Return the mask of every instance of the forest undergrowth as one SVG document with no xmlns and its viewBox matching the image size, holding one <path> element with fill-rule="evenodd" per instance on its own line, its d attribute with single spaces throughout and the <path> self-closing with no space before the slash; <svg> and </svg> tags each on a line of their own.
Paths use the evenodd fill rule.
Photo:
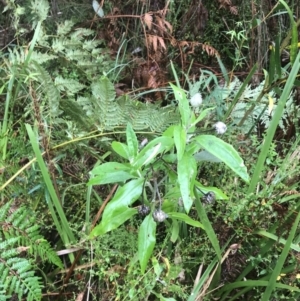
<svg viewBox="0 0 300 301">
<path fill-rule="evenodd" d="M 0 37 L 0 270 L 0 300 L 149 300 L 172 301 L 227 300 L 300 300 L 299 163 L 300 156 L 299 135 L 299 73 L 300 63 L 298 2 L 291 0 L 280 0 L 272 4 L 267 0 L 237 1 L 230 0 L 200 1 L 95 1 L 83 4 L 79 1 L 1 0 Z"/>
</svg>

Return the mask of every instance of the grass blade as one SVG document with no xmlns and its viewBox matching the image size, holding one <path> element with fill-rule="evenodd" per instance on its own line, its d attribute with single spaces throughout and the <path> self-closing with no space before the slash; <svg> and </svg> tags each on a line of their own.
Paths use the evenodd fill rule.
<svg viewBox="0 0 300 301">
<path fill-rule="evenodd" d="M 30 139 L 31 144 L 37 159 L 37 162 L 39 166 L 46 186 L 48 190 L 50 196 L 49 201 L 52 200 L 55 209 L 60 219 L 59 224 L 57 224 L 58 220 L 56 217 L 55 211 L 49 206 L 54 221 L 64 244 L 67 245 L 71 242 L 75 242 L 75 237 L 70 227 L 63 210 L 60 202 L 57 196 L 49 174 L 49 172 L 43 159 L 42 154 L 40 150 L 37 142 L 37 138 L 29 124 L 25 124 L 28 135 Z M 66 235 L 65 237 L 64 232 Z M 48 205 L 51 203 L 51 201 Z"/>
<path fill-rule="evenodd" d="M 300 220 L 300 212 L 299 212 L 290 232 L 288 238 L 281 254 L 279 258 L 271 276 L 268 282 L 268 284 L 264 293 L 262 297 L 261 301 L 266 301 L 270 300 L 270 298 L 272 291 L 276 288 L 274 287 L 278 287 L 277 278 L 280 274 L 283 266 L 285 262 L 291 248 L 292 242 L 295 236 Z"/>
<path fill-rule="evenodd" d="M 259 180 L 261 172 L 264 166 L 265 160 L 267 156 L 270 147 L 277 127 L 284 111 L 286 102 L 293 86 L 294 82 L 299 70 L 300 64 L 299 59 L 300 61 L 300 52 L 299 52 L 296 59 L 295 63 L 292 68 L 280 98 L 272 119 L 268 128 L 265 139 L 254 170 L 253 176 L 252 176 L 248 190 L 248 194 L 253 192 Z"/>
</svg>

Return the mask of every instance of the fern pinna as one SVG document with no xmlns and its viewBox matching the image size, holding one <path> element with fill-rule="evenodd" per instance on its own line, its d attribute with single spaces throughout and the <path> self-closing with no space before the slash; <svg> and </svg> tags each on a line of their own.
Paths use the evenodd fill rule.
<svg viewBox="0 0 300 301">
<path fill-rule="evenodd" d="M 43 287 L 41 278 L 35 272 L 36 266 L 35 262 L 37 258 L 43 261 L 47 261 L 63 269 L 62 262 L 50 245 L 48 241 L 43 238 L 39 233 L 39 228 L 36 222 L 34 214 L 24 206 L 13 208 L 11 201 L 0 207 L 0 295 L 0 301 L 7 300 L 13 296 L 17 297 L 20 300 L 25 297 L 27 301 L 36 300 L 41 300 Z"/>
</svg>

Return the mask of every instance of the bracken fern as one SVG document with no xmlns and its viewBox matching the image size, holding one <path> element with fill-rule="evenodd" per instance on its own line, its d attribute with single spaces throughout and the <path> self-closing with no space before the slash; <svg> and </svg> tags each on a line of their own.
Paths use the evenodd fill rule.
<svg viewBox="0 0 300 301">
<path fill-rule="evenodd" d="M 39 227 L 35 223 L 35 217 L 32 212 L 24 206 L 16 207 L 11 200 L 0 208 L 0 296 L 0 300 L 6 300 L 14 294 L 20 300 L 26 296 L 27 300 L 41 300 L 42 282 L 40 277 L 36 275 L 35 268 L 35 262 L 37 258 L 43 261 L 48 261 L 61 268 L 63 267 L 62 262 L 50 245 L 39 233 Z"/>
</svg>

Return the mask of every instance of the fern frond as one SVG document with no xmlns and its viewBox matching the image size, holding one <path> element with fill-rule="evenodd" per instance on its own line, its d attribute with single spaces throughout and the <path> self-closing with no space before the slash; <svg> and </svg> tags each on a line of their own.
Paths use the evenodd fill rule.
<svg viewBox="0 0 300 301">
<path fill-rule="evenodd" d="M 22 296 L 26 296 L 28 301 L 33 300 L 41 300 L 42 294 L 42 288 L 41 281 L 40 277 L 34 276 L 34 271 L 32 271 L 32 267 L 30 262 L 23 258 L 14 258 L 7 263 L 8 267 L 10 271 L 10 275 L 6 279 L 5 283 L 8 288 L 9 286 L 8 294 L 17 293 L 18 295 L 18 299 L 21 300 Z"/>
<path fill-rule="evenodd" d="M 9 55 L 9 60 L 10 64 L 14 65 L 24 63 L 26 58 L 26 54 L 24 49 L 22 48 L 13 48 L 13 50 L 9 48 L 8 47 Z"/>
<path fill-rule="evenodd" d="M 81 62 L 87 57 L 89 57 L 89 54 L 84 52 L 80 49 L 66 49 L 66 57 L 70 60 L 76 60 Z"/>
<path fill-rule="evenodd" d="M 93 51 L 97 50 L 97 48 L 102 42 L 99 40 L 85 40 L 87 41 L 83 41 L 83 43 L 82 47 L 84 50 Z M 102 49 L 98 49 L 100 53 L 101 50 Z"/>
<path fill-rule="evenodd" d="M 70 32 L 72 28 L 75 23 L 73 21 L 69 20 L 65 20 L 64 23 L 59 23 L 57 26 L 57 35 L 60 36 L 65 36 Z"/>
<path fill-rule="evenodd" d="M 245 118 L 245 114 L 250 108 L 252 112 L 246 113 L 248 114 L 245 119 L 241 130 L 245 133 L 249 132 L 253 125 L 259 117 L 259 121 L 268 129 L 271 120 L 272 112 L 270 113 L 268 109 L 267 109 L 270 97 L 274 100 L 273 111 L 274 112 L 277 105 L 277 101 L 276 97 L 275 92 L 271 91 L 269 93 L 262 96 L 259 103 L 257 103 L 258 96 L 260 96 L 263 91 L 265 83 L 263 80 L 258 87 L 252 88 L 249 84 L 245 89 L 240 97 L 238 102 L 233 109 L 230 116 L 234 124 L 239 124 L 241 120 Z M 279 123 L 279 127 L 284 131 L 286 130 L 286 126 L 291 119 L 298 118 L 299 107 L 294 103 L 293 99 L 294 93 L 291 93 L 286 103 L 286 106 L 282 117 Z M 221 98 L 224 102 L 234 98 L 238 92 L 242 85 L 242 83 L 236 78 L 234 78 L 227 87 L 218 87 Z"/>
<path fill-rule="evenodd" d="M 63 268 L 62 262 L 56 253 L 51 247 L 48 241 L 43 238 L 39 233 L 39 229 L 34 214 L 24 206 L 16 209 L 12 212 L 9 210 L 12 204 L 11 201 L 0 208 L 0 282 L 2 285 L 1 289 L 5 291 L 5 296 L 11 296 L 14 292 L 20 301 L 25 295 L 28 300 L 41 300 L 42 283 L 40 277 L 35 276 L 35 268 L 34 259 L 38 257 L 44 261 L 49 261 L 59 267 Z"/>
<path fill-rule="evenodd" d="M 15 243 L 14 239 L 10 239 L 6 241 L 6 244 L 0 244 L 0 251 L 1 255 L 0 260 L 0 283 L 2 283 L 5 291 L 6 296 L 10 296 L 14 293 L 18 294 L 18 299 L 21 300 L 23 296 L 27 296 L 27 300 L 41 300 L 41 289 L 42 287 L 40 278 L 34 275 L 33 267 L 30 261 L 24 258 L 19 257 L 20 253 L 17 248 L 12 249 L 10 250 L 2 251 L 2 247 L 11 247 Z"/>
<path fill-rule="evenodd" d="M 5 291 L 4 288 L 4 284 L 0 283 L 0 301 L 5 301 L 9 299 L 10 297 L 11 296 L 7 296 Z"/>
<path fill-rule="evenodd" d="M 53 53 L 60 53 L 64 51 L 65 49 L 65 44 L 67 43 L 67 39 L 65 38 L 60 38 L 58 39 L 53 39 L 52 42 L 52 46 L 51 46 L 53 51 L 55 52 Z"/>
<path fill-rule="evenodd" d="M 63 111 L 65 116 L 67 116 L 79 126 L 84 129 L 88 130 L 91 129 L 92 125 L 93 124 L 92 119 L 87 117 L 88 114 L 83 107 L 80 106 L 80 101 L 79 99 L 84 99 L 83 97 L 79 97 L 76 103 L 76 101 L 70 99 L 66 99 L 62 101 L 61 100 L 60 107 Z"/>
<path fill-rule="evenodd" d="M 70 35 L 71 40 L 76 40 L 74 41 L 83 40 L 84 38 L 84 37 L 93 35 L 96 33 L 93 30 L 85 28 L 78 28 L 77 30 Z"/>
<path fill-rule="evenodd" d="M 38 254 L 40 258 L 44 261 L 47 261 L 62 269 L 64 267 L 60 259 L 56 253 L 52 248 L 48 241 L 41 237 L 41 238 L 35 240 L 35 241 L 31 246 L 30 252 L 34 255 L 34 254 Z"/>
<path fill-rule="evenodd" d="M 55 79 L 55 85 L 59 91 L 67 92 L 68 96 L 72 96 L 80 91 L 85 88 L 85 85 L 84 85 L 80 83 L 76 80 L 72 79 L 66 79 L 60 76 L 57 76 Z"/>
<path fill-rule="evenodd" d="M 32 63 L 39 74 L 39 79 L 41 83 L 43 86 L 45 92 L 46 92 L 49 103 L 50 112 L 53 117 L 54 117 L 58 116 L 60 112 L 59 109 L 60 98 L 60 94 L 53 81 L 50 75 L 49 74 L 41 65 L 34 61 L 32 61 Z"/>
<path fill-rule="evenodd" d="M 55 55 L 33 51 L 31 58 L 31 59 L 35 61 L 39 64 L 42 64 L 49 61 L 57 58 L 57 56 Z"/>
<path fill-rule="evenodd" d="M 158 104 L 146 104 L 139 102 L 130 100 L 128 97 L 124 96 L 115 99 L 116 95 L 114 85 L 109 81 L 107 77 L 103 76 L 100 80 L 92 84 L 91 88 L 93 96 L 89 98 L 87 97 L 78 97 L 77 102 L 86 113 L 86 115 L 89 119 L 94 121 L 96 125 L 101 131 L 112 130 L 120 127 L 125 129 L 127 123 L 131 123 L 135 130 L 142 130 L 151 129 L 149 130 L 160 132 L 166 129 L 169 125 L 177 123 L 180 119 L 178 111 L 173 107 L 175 106 L 162 107 Z"/>
<path fill-rule="evenodd" d="M 0 206 L 0 221 L 4 221 L 7 216 L 7 215 L 12 203 L 12 201 L 10 201 L 6 203 L 2 206 Z"/>
</svg>

